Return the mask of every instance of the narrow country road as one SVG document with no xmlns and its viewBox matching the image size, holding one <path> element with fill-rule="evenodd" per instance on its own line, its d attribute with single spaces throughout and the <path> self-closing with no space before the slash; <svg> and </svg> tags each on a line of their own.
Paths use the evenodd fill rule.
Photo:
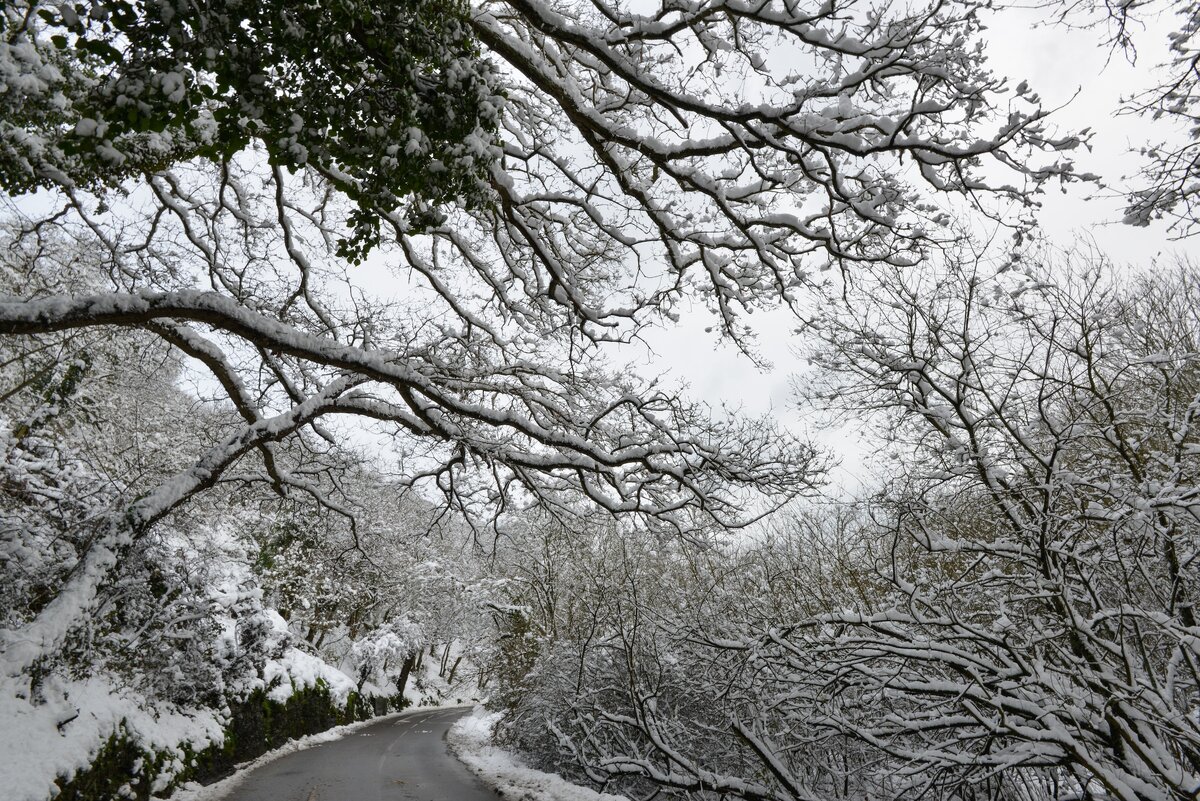
<svg viewBox="0 0 1200 801">
<path fill-rule="evenodd" d="M 451 724 L 470 709 L 468 708 L 416 710 L 369 725 L 336 741 L 320 744 L 282 757 L 252 770 L 222 801 L 497 801 L 498 796 L 482 785 L 461 763 L 448 753 L 444 737 Z"/>
</svg>

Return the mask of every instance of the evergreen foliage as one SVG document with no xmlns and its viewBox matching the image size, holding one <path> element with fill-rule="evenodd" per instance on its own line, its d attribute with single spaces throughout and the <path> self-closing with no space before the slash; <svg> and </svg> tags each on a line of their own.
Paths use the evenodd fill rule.
<svg viewBox="0 0 1200 801">
<path fill-rule="evenodd" d="M 435 206 L 452 201 L 468 205 L 483 202 L 497 109 L 492 76 L 466 23 L 466 2 L 422 0 L 304 2 L 225 0 L 199 3 L 188 0 L 100 0 L 66 3 L 20 0 L 0 14 L 0 31 L 18 74 L 44 91 L 22 91 L 23 82 L 12 79 L 0 94 L 0 188 L 14 195 L 42 187 L 104 187 L 196 156 L 222 162 L 255 142 L 262 143 L 270 164 L 294 170 L 309 166 L 357 202 L 343 254 L 361 258 L 378 240 L 378 214 L 404 206 L 415 229 L 436 218 Z"/>
</svg>

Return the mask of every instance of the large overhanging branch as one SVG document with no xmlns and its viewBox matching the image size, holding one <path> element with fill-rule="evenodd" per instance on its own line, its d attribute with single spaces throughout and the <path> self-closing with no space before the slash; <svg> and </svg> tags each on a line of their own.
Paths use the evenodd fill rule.
<svg viewBox="0 0 1200 801">
<path fill-rule="evenodd" d="M 291 297 L 334 326 L 307 278 L 315 263 L 302 240 L 316 228 L 329 246 L 358 259 L 375 247 L 427 280 L 462 321 L 500 336 L 495 321 L 471 306 L 444 274 L 450 261 L 505 321 L 535 329 L 568 321 L 591 339 L 627 339 L 689 292 L 703 293 L 729 334 L 740 334 L 743 309 L 793 302 L 818 268 L 876 262 L 912 266 L 930 243 L 953 238 L 952 212 L 936 195 L 965 195 L 972 203 L 992 194 L 1026 207 L 1047 180 L 1077 178 L 1057 153 L 1080 144 L 1076 137 L 1050 135 L 1036 94 L 991 74 L 978 48 L 980 2 L 961 0 L 904 6 L 869 2 L 668 3 L 644 12 L 602 0 L 586 4 L 515 0 L 464 7 L 462 25 L 435 15 L 456 54 L 468 31 L 480 53 L 434 68 L 438 53 L 428 53 L 431 73 L 462 95 L 461 141 L 433 144 L 391 104 L 367 103 L 351 79 L 365 68 L 372 92 L 387 92 L 387 59 L 354 34 L 345 51 L 322 56 L 348 58 L 346 81 L 303 62 L 312 36 L 321 36 L 324 9 L 276 30 L 274 5 L 252 10 L 261 27 L 238 27 L 221 4 L 161 21 L 197 37 L 195 54 L 163 54 L 135 20 L 129 42 L 59 16 L 55 6 L 26 0 L 11 24 L 32 40 L 40 25 L 107 44 L 113 82 L 54 85 L 72 105 L 19 139 L 46 145 L 17 159 L 36 183 L 71 191 L 104 185 L 104 158 L 122 166 L 109 177 L 118 182 L 209 151 L 218 143 L 203 141 L 204 119 L 228 106 L 257 119 L 223 147 L 219 160 L 254 140 L 269 154 L 276 213 L 269 220 L 238 216 L 244 189 L 225 165 L 217 202 L 199 200 L 167 173 L 148 178 L 160 207 L 156 222 L 176 218 L 225 290 L 239 292 L 203 219 L 228 212 L 257 238 L 268 223 L 282 235 L 281 255 L 295 263 L 302 276 Z M 280 37 L 282 65 L 308 82 L 277 89 L 300 94 L 282 112 L 249 85 L 205 101 L 209 73 L 233 70 L 204 47 L 209 22 L 232 35 Z M 163 142 L 106 113 L 106 93 L 138 94 L 156 124 L 184 118 L 183 130 L 169 129 L 179 154 L 159 153 Z M 188 109 L 172 108 L 157 88 L 135 80 L 162 58 L 187 74 Z M 285 187 L 287 168 L 326 181 L 320 190 L 345 202 L 306 210 Z M 339 104 L 374 123 L 358 143 L 329 112 Z M 365 8 L 382 30 L 395 23 L 385 6 Z M 45 46 L 28 69 L 70 57 Z M 432 12 L 420 4 L 396 9 L 400 21 Z M 414 186 L 378 186 L 386 178 L 414 177 Z M 342 137 L 331 151 L 320 140 L 322 130 Z M 422 94 L 408 111 L 432 114 Z M 86 6 L 104 20 L 105 1 Z M 305 103 L 305 91 L 324 99 Z"/>
<path fill-rule="evenodd" d="M 574 475 L 581 490 L 613 511 L 658 513 L 693 506 L 732 526 L 737 503 L 716 485 L 722 483 L 772 497 L 775 504 L 789 498 L 810 479 L 812 453 L 785 440 L 775 447 L 744 437 L 741 454 L 720 438 L 739 435 L 729 428 L 711 427 L 677 401 L 656 393 L 645 397 L 620 386 L 605 388 L 602 381 L 582 384 L 572 375 L 526 365 L 529 378 L 503 369 L 463 369 L 418 355 L 356 347 L 306 332 L 255 312 L 218 293 L 187 290 L 0 301 L 0 335 L 36 335 L 94 326 L 135 326 L 148 328 L 176 344 L 183 342 L 214 370 L 234 405 L 253 427 L 261 411 L 253 409 L 230 360 L 210 343 L 201 349 L 199 337 L 181 322 L 200 323 L 261 350 L 294 358 L 310 369 L 345 372 L 370 382 L 330 411 L 397 423 L 414 436 L 445 441 L 457 449 L 523 472 Z M 370 397 L 367 391 L 390 392 L 391 398 Z"/>
<path fill-rule="evenodd" d="M 30 623 L 3 633 L 6 669 L 17 675 L 59 648 L 76 622 L 94 602 L 106 577 L 157 523 L 197 495 L 227 480 L 241 481 L 255 472 L 232 470 L 253 453 L 262 457 L 265 479 L 281 494 L 299 490 L 331 509 L 336 507 L 307 477 L 289 472 L 276 458 L 274 443 L 294 441 L 322 420 L 338 417 L 389 424 L 409 442 L 430 442 L 426 468 L 407 477 L 411 482 L 432 477 L 451 504 L 464 511 L 477 499 L 481 478 L 491 476 L 495 483 L 482 496 L 489 514 L 499 514 L 506 504 L 538 502 L 564 511 L 584 504 L 684 533 L 705 524 L 738 525 L 788 500 L 810 484 L 817 467 L 811 449 L 756 426 L 713 422 L 701 411 L 659 391 L 642 392 L 610 376 L 565 372 L 533 364 L 439 359 L 438 354 L 462 343 L 439 339 L 430 352 L 370 349 L 317 335 L 251 310 L 225 295 L 197 290 L 149 291 L 0 300 L 0 335 L 45 338 L 73 330 L 133 327 L 153 332 L 209 369 L 243 424 L 186 468 L 137 499 L 111 509 L 54 600 Z M 285 393 L 250 392 L 253 371 L 265 371 L 286 385 Z"/>
</svg>

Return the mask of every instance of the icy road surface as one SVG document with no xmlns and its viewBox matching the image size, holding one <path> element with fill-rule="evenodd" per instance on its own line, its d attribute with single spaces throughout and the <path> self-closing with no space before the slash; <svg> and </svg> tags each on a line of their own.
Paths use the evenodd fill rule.
<svg viewBox="0 0 1200 801">
<path fill-rule="evenodd" d="M 340 739 L 317 745 L 289 754 L 250 771 L 235 788 L 223 797 L 223 801 L 496 801 L 499 797 L 477 781 L 471 773 L 446 750 L 445 733 L 455 720 L 469 712 L 469 708 L 417 710 L 360 729 Z"/>
</svg>

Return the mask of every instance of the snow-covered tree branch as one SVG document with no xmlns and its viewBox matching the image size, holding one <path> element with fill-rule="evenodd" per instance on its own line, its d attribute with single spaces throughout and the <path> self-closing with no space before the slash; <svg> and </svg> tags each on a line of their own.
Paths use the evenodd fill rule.
<svg viewBox="0 0 1200 801">
<path fill-rule="evenodd" d="M 1057 282 L 1043 263 L 954 262 L 919 279 L 893 269 L 864 281 L 811 325 L 826 344 L 813 355 L 824 379 L 805 383 L 811 402 L 871 416 L 894 442 L 893 477 L 876 496 L 849 508 L 817 506 L 758 543 L 709 545 L 708 553 L 657 553 L 655 560 L 628 556 L 640 539 L 592 573 L 606 588 L 595 594 L 582 581 L 571 596 L 598 620 L 583 633 L 544 636 L 525 681 L 537 687 L 511 699 L 510 730 L 516 741 L 600 783 L 640 792 L 654 787 L 755 799 L 858 797 L 1183 799 L 1200 788 L 1200 662 L 1194 606 L 1198 564 L 1195 411 L 1197 277 L 1189 266 L 1155 276 L 1121 279 L 1093 254 L 1076 254 Z M 533 722 L 549 718 L 558 739 L 543 736 Z M 533 605 L 526 613 L 535 624 L 550 614 Z"/>
</svg>

